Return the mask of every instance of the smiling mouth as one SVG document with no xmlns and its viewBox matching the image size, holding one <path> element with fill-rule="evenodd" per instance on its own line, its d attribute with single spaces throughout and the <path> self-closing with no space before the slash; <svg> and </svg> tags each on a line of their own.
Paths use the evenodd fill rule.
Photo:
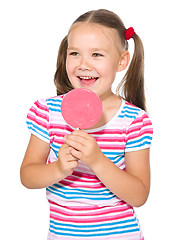
<svg viewBox="0 0 174 240">
<path fill-rule="evenodd" d="M 89 85 L 87 86 L 91 85 L 98 80 L 99 77 L 95 77 L 91 76 L 92 77 L 86 76 L 78 76 L 78 78 L 79 78 L 82 85 Z"/>
</svg>

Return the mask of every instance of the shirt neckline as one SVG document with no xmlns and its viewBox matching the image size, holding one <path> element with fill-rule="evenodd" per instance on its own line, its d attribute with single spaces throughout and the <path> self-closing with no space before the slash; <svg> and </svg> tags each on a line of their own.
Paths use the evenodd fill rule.
<svg viewBox="0 0 174 240">
<path fill-rule="evenodd" d="M 88 133 L 97 132 L 105 129 L 109 127 L 107 126 L 110 125 L 120 114 L 125 104 L 125 100 L 121 98 L 122 103 L 121 104 L 118 110 L 115 115 L 111 118 L 111 120 L 102 126 L 97 128 L 89 129 L 83 130 Z"/>
</svg>

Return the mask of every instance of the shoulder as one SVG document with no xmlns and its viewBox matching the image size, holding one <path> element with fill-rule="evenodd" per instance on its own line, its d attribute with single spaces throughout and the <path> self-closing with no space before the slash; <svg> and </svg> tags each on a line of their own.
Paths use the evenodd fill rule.
<svg viewBox="0 0 174 240">
<path fill-rule="evenodd" d="M 35 119 L 36 117 L 44 119 L 48 121 L 49 120 L 49 116 L 53 111 L 57 111 L 57 109 L 60 109 L 61 105 L 61 100 L 62 102 L 63 94 L 62 96 L 58 96 L 49 98 L 43 98 L 36 100 L 30 108 L 28 114 L 27 113 L 27 118 L 30 119 L 34 117 Z"/>
<path fill-rule="evenodd" d="M 36 109 L 43 111 L 49 112 L 55 110 L 56 110 L 57 106 L 58 108 L 61 107 L 61 103 L 64 96 L 65 95 L 59 95 L 61 96 L 56 96 L 47 98 L 43 98 L 36 100 L 31 108 Z"/>
<path fill-rule="evenodd" d="M 57 96 L 45 99 L 45 103 L 50 113 L 56 112 L 60 112 L 61 110 L 61 103 L 63 99 L 64 95 L 60 95 L 58 96 Z"/>
<path fill-rule="evenodd" d="M 131 151 L 139 150 L 142 149 L 147 148 L 151 145 L 153 133 L 153 128 L 152 123 L 147 113 L 143 110 L 125 101 L 123 109 L 125 109 L 123 112 L 126 119 L 127 125 L 127 129 L 126 134 L 127 132 L 126 143 L 126 152 Z"/>
<path fill-rule="evenodd" d="M 150 119 L 148 115 L 145 111 L 138 107 L 124 100 L 123 101 L 123 106 L 122 110 L 120 114 L 120 117 L 126 119 L 129 123 L 130 126 L 133 122 L 138 122 L 143 120 L 145 121 L 147 121 L 145 120 L 150 121 Z"/>
<path fill-rule="evenodd" d="M 132 120 L 132 121 L 137 118 L 137 116 L 144 110 L 142 110 L 134 105 L 124 100 L 123 101 L 123 106 L 122 110 L 121 115 L 122 118 L 126 118 Z"/>
<path fill-rule="evenodd" d="M 44 100 L 48 103 L 49 102 L 58 102 L 62 101 L 63 97 L 66 95 L 64 94 L 62 95 L 60 95 L 47 98 Z"/>
</svg>

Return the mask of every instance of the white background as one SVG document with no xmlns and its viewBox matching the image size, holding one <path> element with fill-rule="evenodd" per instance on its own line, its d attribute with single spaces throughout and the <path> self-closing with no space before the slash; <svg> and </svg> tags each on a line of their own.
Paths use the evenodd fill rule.
<svg viewBox="0 0 174 240">
<path fill-rule="evenodd" d="M 147 92 L 148 113 L 153 122 L 154 130 L 154 137 L 151 152 L 151 167 L 152 179 L 150 196 L 146 204 L 136 210 L 142 226 L 146 240 L 160 240 L 173 239 L 173 209 L 174 197 L 173 184 L 174 180 L 173 173 L 173 137 L 174 133 L 173 122 L 173 83 L 174 57 L 173 43 L 174 39 L 173 28 L 174 19 L 173 12 L 173 3 L 169 0 L 164 1 L 156 0 L 152 1 L 116 0 L 112 1 L 100 0 L 76 1 L 42 0 L 18 1 L 0 1 L 0 109 L 1 143 L 0 180 L 1 184 L 0 199 L 0 216 L 1 220 L 0 227 L 1 231 L 0 239 L 5 240 L 17 239 L 22 240 L 44 240 L 47 236 L 49 221 L 49 210 L 47 201 L 45 197 L 45 190 L 29 190 L 23 187 L 20 182 L 20 167 L 29 139 L 29 133 L 26 127 L 25 122 L 27 111 L 34 101 L 43 97 L 50 97 L 56 95 L 56 90 L 53 83 L 53 79 L 56 66 L 57 53 L 60 42 L 67 32 L 72 22 L 81 14 L 89 10 L 104 8 L 114 11 L 121 17 L 127 28 L 132 26 L 143 41 L 145 50 L 145 76 Z M 133 47 L 133 43 L 130 39 L 130 47 Z"/>
</svg>

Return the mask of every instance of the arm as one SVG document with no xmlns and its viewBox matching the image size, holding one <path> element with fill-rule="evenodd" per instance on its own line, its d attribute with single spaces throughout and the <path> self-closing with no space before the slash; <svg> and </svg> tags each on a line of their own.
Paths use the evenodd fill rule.
<svg viewBox="0 0 174 240">
<path fill-rule="evenodd" d="M 103 157 L 100 166 L 98 163 L 93 170 L 100 180 L 115 194 L 121 199 L 122 199 L 129 204 L 134 207 L 138 207 L 144 204 L 147 200 L 150 188 L 150 178 L 149 155 L 149 149 L 144 149 L 146 150 L 142 150 L 134 152 L 126 153 L 125 156 L 126 172 L 120 169 L 107 158 Z"/>
<path fill-rule="evenodd" d="M 50 151 L 50 147 L 49 143 L 47 143 L 41 140 L 32 134 L 28 145 L 20 171 L 21 181 L 24 186 L 28 188 L 34 189 L 35 188 L 44 188 L 49 186 L 61 180 L 71 173 L 78 163 L 77 159 L 72 156 L 69 152 L 67 144 L 63 144 L 59 151 L 59 160 L 49 164 L 46 164 L 47 159 Z"/>
<path fill-rule="evenodd" d="M 105 156 L 104 156 L 94 138 L 88 134 L 83 131 L 74 131 L 72 135 L 66 136 L 65 142 L 70 146 L 70 150 L 71 154 L 75 156 L 80 158 L 82 162 L 92 169 L 97 176 L 103 183 L 106 187 L 121 199 L 131 205 L 136 207 L 140 206 L 144 204 L 148 196 L 150 187 L 150 177 L 149 154 L 149 149 L 126 153 L 125 156 L 126 172 L 120 169 Z"/>
</svg>

